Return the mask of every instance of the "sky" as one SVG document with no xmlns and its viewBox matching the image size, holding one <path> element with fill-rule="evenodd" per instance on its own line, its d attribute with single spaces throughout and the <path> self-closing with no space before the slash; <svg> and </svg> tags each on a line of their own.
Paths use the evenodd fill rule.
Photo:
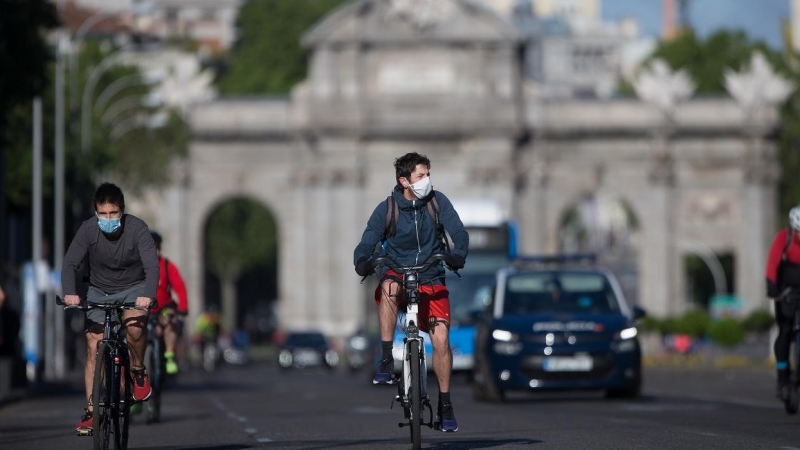
<svg viewBox="0 0 800 450">
<path fill-rule="evenodd" d="M 789 20 L 791 13 L 790 0 L 691 0 L 689 18 L 696 31 L 704 37 L 720 28 L 743 29 L 752 40 L 762 40 L 775 49 L 783 48 L 781 33 L 781 19 Z M 660 35 L 662 23 L 662 0 L 602 0 L 602 15 L 604 20 L 615 21 L 627 17 L 634 17 L 639 23 L 642 34 L 652 36 Z"/>
</svg>

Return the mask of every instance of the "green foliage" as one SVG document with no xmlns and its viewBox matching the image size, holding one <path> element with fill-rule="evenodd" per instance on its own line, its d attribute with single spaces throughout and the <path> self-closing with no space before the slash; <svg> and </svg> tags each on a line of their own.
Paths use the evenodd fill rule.
<svg viewBox="0 0 800 450">
<path fill-rule="evenodd" d="M 747 317 L 743 319 L 742 324 L 743 328 L 747 331 L 762 333 L 768 332 L 775 322 L 774 318 L 770 311 L 762 308 L 752 311 Z"/>
<path fill-rule="evenodd" d="M 721 30 L 712 34 L 705 40 L 700 39 L 694 32 L 688 31 L 680 34 L 675 40 L 661 43 L 649 59 L 661 58 L 668 62 L 673 69 L 686 68 L 697 85 L 697 94 L 718 93 L 725 93 L 723 72 L 727 68 L 740 69 L 744 63 L 749 61 L 753 51 L 758 49 L 766 54 L 776 56 L 762 42 L 751 42 L 743 31 Z"/>
<path fill-rule="evenodd" d="M 238 26 L 242 33 L 240 40 L 231 56 L 229 69 L 218 82 L 220 92 L 227 95 L 256 94 L 285 94 L 306 76 L 308 52 L 300 46 L 300 38 L 313 24 L 342 3 L 344 0 L 248 0 L 243 6 L 238 17 Z"/>
<path fill-rule="evenodd" d="M 0 5 L 0 116 L 6 115 L 8 108 L 15 104 L 31 99 L 46 86 L 48 78 L 46 71 L 48 63 L 53 57 L 45 38 L 44 30 L 55 28 L 59 22 L 54 2 L 43 0 L 1 0 Z"/>
<path fill-rule="evenodd" d="M 265 264 L 273 266 L 276 260 L 277 238 L 277 226 L 274 218 L 264 206 L 250 199 L 237 198 L 225 202 L 213 211 L 208 220 L 206 234 L 206 261 L 210 270 L 222 280 L 236 280 L 248 269 Z"/>
<path fill-rule="evenodd" d="M 153 130 L 137 125 L 119 139 L 110 139 L 111 130 L 124 122 L 131 123 L 134 117 L 153 114 L 157 110 L 144 106 L 133 107 L 120 114 L 112 121 L 106 123 L 101 120 L 105 113 L 117 103 L 145 97 L 151 88 L 143 84 L 129 86 L 112 97 L 104 109 L 100 110 L 94 107 L 96 100 L 110 84 L 122 78 L 139 74 L 138 68 L 119 66 L 106 71 L 93 90 L 91 100 L 92 134 L 89 153 L 84 156 L 80 148 L 80 110 L 70 112 L 65 105 L 65 151 L 66 170 L 69 181 L 76 164 L 82 177 L 96 177 L 102 174 L 133 189 L 134 193 L 146 187 L 162 186 L 171 181 L 171 161 L 188 154 L 189 126 L 174 112 L 169 113 L 170 119 L 165 127 Z M 7 197 L 11 208 L 24 209 L 30 206 L 32 179 L 32 102 L 23 102 L 9 110 L 6 134 L 7 148 L 7 160 L 15 163 L 6 165 Z M 45 197 L 51 197 L 54 183 L 54 108 L 55 104 L 54 83 L 42 92 L 43 106 L 43 147 L 44 151 L 43 184 Z M 80 92 L 84 92 L 85 82 L 93 69 L 115 49 L 102 42 L 86 41 L 80 55 L 78 76 Z M 73 185 L 67 182 L 67 204 L 71 203 Z M 45 71 L 51 74 L 56 71 L 53 63 Z M 70 78 L 67 71 L 64 78 L 67 85 Z M 82 104 L 79 97 L 76 104 Z"/>
<path fill-rule="evenodd" d="M 677 327 L 676 332 L 698 338 L 707 335 L 711 322 L 707 313 L 701 310 L 693 310 L 687 312 L 680 317 L 677 323 Z"/>
<path fill-rule="evenodd" d="M 714 342 L 725 347 L 732 347 L 743 342 L 745 338 L 746 332 L 742 325 L 735 318 L 723 318 L 711 324 L 709 331 L 709 335 Z"/>
<path fill-rule="evenodd" d="M 661 332 L 661 322 L 657 319 L 651 316 L 647 316 L 637 321 L 637 326 L 641 331 L 646 332 Z"/>
</svg>

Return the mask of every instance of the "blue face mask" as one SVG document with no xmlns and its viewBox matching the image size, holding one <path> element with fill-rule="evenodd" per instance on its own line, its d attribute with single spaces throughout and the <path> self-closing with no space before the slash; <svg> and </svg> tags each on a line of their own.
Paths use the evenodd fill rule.
<svg viewBox="0 0 800 450">
<path fill-rule="evenodd" d="M 121 218 L 111 219 L 98 217 L 98 225 L 101 231 L 107 234 L 111 234 L 115 232 L 120 228 L 121 224 Z"/>
</svg>

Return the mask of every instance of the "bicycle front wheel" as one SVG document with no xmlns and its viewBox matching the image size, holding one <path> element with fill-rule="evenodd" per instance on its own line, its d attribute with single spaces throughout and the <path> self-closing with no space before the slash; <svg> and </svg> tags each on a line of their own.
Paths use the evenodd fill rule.
<svg viewBox="0 0 800 450">
<path fill-rule="evenodd" d="M 101 343 L 98 347 L 94 374 L 92 394 L 93 412 L 93 432 L 94 450 L 108 450 L 110 445 L 111 432 L 113 411 L 112 410 L 112 394 L 111 389 L 113 374 L 113 362 L 111 358 L 111 347 L 105 343 Z"/>
<path fill-rule="evenodd" d="M 422 415 L 421 392 L 420 357 L 419 341 L 411 341 L 409 344 L 409 359 L 411 379 L 411 384 L 409 392 L 410 414 L 410 421 L 412 448 L 415 450 L 421 449 L 421 429 Z"/>
<path fill-rule="evenodd" d="M 132 382 L 130 376 L 130 360 L 125 356 L 121 356 L 119 367 L 120 372 L 118 388 L 119 392 L 119 401 L 116 408 L 114 416 L 115 446 L 116 450 L 126 450 L 128 442 L 130 420 L 130 408 L 132 401 Z"/>
<path fill-rule="evenodd" d="M 791 346 L 790 357 L 790 367 L 791 373 L 790 377 L 791 383 L 789 395 L 784 401 L 784 405 L 786 413 L 792 415 L 797 414 L 798 410 L 800 407 L 800 391 L 798 393 L 800 381 L 800 372 L 798 371 L 800 367 L 800 333 L 796 334 Z"/>
</svg>

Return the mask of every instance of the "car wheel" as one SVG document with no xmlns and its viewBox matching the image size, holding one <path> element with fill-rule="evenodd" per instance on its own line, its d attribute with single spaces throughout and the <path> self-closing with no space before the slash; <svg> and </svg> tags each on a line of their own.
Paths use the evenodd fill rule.
<svg viewBox="0 0 800 450">
<path fill-rule="evenodd" d="M 491 379 L 491 378 L 484 374 L 475 374 L 473 385 L 473 396 L 476 401 L 499 403 L 505 401 L 505 392 L 496 385 Z"/>
<path fill-rule="evenodd" d="M 606 398 L 613 399 L 637 399 L 641 397 L 641 382 L 636 382 L 635 384 L 622 388 L 608 389 L 606 392 Z"/>
</svg>

